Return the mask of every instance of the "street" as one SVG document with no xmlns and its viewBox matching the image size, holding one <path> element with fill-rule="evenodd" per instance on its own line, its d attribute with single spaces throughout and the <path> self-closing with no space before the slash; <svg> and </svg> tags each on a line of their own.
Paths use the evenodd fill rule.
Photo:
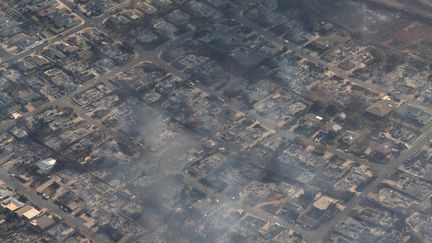
<svg viewBox="0 0 432 243">
<path fill-rule="evenodd" d="M 335 146 L 327 145 L 326 150 L 343 159 L 361 163 L 373 169 L 376 176 L 359 195 L 352 198 L 344 205 L 345 209 L 317 229 L 312 231 L 295 224 L 283 220 L 257 207 L 248 207 L 227 197 L 225 194 L 217 192 L 207 187 L 191 176 L 185 175 L 185 182 L 189 185 L 207 193 L 207 197 L 217 198 L 222 203 L 229 203 L 234 208 L 244 210 L 244 215 L 249 214 L 273 223 L 277 223 L 302 234 L 307 242 L 322 242 L 336 225 L 345 219 L 361 201 L 366 199 L 368 193 L 373 192 L 382 181 L 389 175 L 397 171 L 400 165 L 414 156 L 425 146 L 429 144 L 432 137 L 432 127 L 430 127 L 413 142 L 407 150 L 403 151 L 399 157 L 391 160 L 386 164 L 377 164 L 344 152 Z M 63 106 L 72 107 L 75 113 L 81 117 L 89 124 L 108 134 L 118 137 L 125 136 L 119 131 L 115 131 L 103 125 L 101 121 L 94 119 L 86 114 L 86 111 L 71 100 L 74 96 L 86 90 L 99 83 L 104 83 L 108 88 L 114 85 L 108 80 L 122 72 L 128 71 L 142 62 L 149 61 L 165 69 L 174 75 L 188 81 L 190 77 L 186 74 L 160 57 L 162 52 L 168 48 L 185 42 L 195 35 L 195 30 L 190 30 L 174 39 L 170 40 L 150 51 L 135 45 L 134 56 L 128 62 L 105 73 L 93 80 L 87 82 L 68 94 L 52 101 L 44 103 L 32 111 L 23 114 L 23 119 L 31 117 L 50 107 L 57 106 Z M 235 9 L 236 14 L 233 18 L 242 24 L 253 29 L 258 34 L 277 47 L 285 48 L 310 61 L 326 68 L 342 79 L 349 79 L 350 82 L 375 94 L 387 93 L 387 88 L 352 78 L 349 74 L 338 67 L 322 60 L 318 57 L 305 53 L 301 47 L 286 41 L 264 28 L 258 26 L 243 16 L 241 11 L 254 0 L 243 1 L 243 5 Z M 19 192 L 28 196 L 32 203 L 42 208 L 47 208 L 51 213 L 56 214 L 63 218 L 64 222 L 78 231 L 83 235 L 97 242 L 112 242 L 105 235 L 96 233 L 84 226 L 84 221 L 62 210 L 50 200 L 45 200 L 32 189 L 23 185 L 16 179 L 10 176 L 3 167 L 0 171 L 0 179 Z M 16 55 L 8 55 L 0 48 L 0 54 L 3 58 L 0 64 L 16 62 L 31 54 L 42 50 L 72 34 L 88 28 L 95 28 L 108 32 L 102 23 L 113 11 L 130 3 L 130 1 L 125 1 L 107 11 L 99 17 L 89 18 L 80 13 L 74 13 L 83 20 L 82 24 L 66 31 Z M 299 136 L 290 130 L 278 130 L 276 122 L 260 115 L 253 111 L 249 111 L 239 102 L 232 100 L 225 100 L 224 104 L 234 111 L 243 113 L 277 134 L 273 136 L 288 139 L 294 139 Z M 194 86 L 211 95 L 219 96 L 218 91 L 196 82 Z M 16 124 L 14 120 L 0 127 L 0 132 L 5 132 Z M 305 144 L 314 146 L 318 145 L 312 139 L 301 138 Z M 63 4 L 72 10 L 74 6 L 71 2 L 61 0 Z M 405 96 L 394 96 L 415 103 L 419 102 Z M 123 36 L 119 40 L 128 41 Z M 377 40 L 369 40 L 375 44 Z"/>
</svg>

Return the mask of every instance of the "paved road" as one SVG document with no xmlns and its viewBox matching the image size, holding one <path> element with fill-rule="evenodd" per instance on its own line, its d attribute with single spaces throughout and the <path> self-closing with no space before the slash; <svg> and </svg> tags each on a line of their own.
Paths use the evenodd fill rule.
<svg viewBox="0 0 432 243">
<path fill-rule="evenodd" d="M 328 67 L 333 71 L 337 71 L 334 73 L 342 78 L 349 79 L 358 86 L 363 88 L 373 93 L 386 93 L 391 92 L 393 96 L 400 99 L 408 102 L 411 104 L 419 106 L 424 108 L 428 112 L 432 112 L 432 107 L 427 106 L 422 102 L 410 96 L 402 94 L 398 94 L 392 93 L 389 88 L 381 85 L 373 84 L 371 80 L 364 81 L 351 77 L 338 67 L 330 64 L 321 60 L 318 60 L 323 64 Z M 400 55 L 401 56 L 407 56 L 407 53 L 399 49 L 384 43 L 378 39 L 368 36 L 362 36 L 362 40 L 375 46 L 383 49 L 391 53 Z M 328 16 L 324 16 L 320 10 L 315 7 L 318 5 L 309 4 L 308 6 L 310 10 L 315 12 L 315 14 L 320 15 L 335 26 L 344 30 L 353 35 L 359 34 L 357 33 L 353 32 L 351 28 L 333 19 Z M 427 58 L 422 57 L 411 53 L 410 55 L 428 64 L 432 64 L 432 60 Z M 319 59 L 308 55 L 312 61 Z"/>
<path fill-rule="evenodd" d="M 293 229 L 303 234 L 306 238 L 308 242 L 318 242 L 324 238 L 336 223 L 340 222 L 369 192 L 373 191 L 380 182 L 390 173 L 396 170 L 400 164 L 418 152 L 432 137 L 432 127 L 418 138 L 414 144 L 404 153 L 397 159 L 377 169 L 375 165 L 363 160 L 363 162 L 376 169 L 379 173 L 376 178 L 359 196 L 352 199 L 346 206 L 345 210 L 313 233 L 298 226 L 285 222 L 270 214 L 261 210 L 253 208 L 245 208 L 241 205 L 236 205 L 246 212 L 269 221 L 279 223 L 288 228 Z M 147 60 L 166 68 L 170 72 L 182 78 L 186 79 L 189 77 L 159 58 L 159 53 L 170 45 L 174 45 L 180 43 L 192 35 L 192 31 L 154 50 L 150 51 L 137 47 L 135 52 L 139 55 L 126 64 L 110 72 L 103 75 L 99 78 L 80 87 L 72 93 L 39 107 L 33 112 L 28 113 L 23 116 L 28 117 L 50 106 L 58 104 L 65 104 L 70 105 L 70 99 L 75 95 L 89 88 L 95 84 L 101 82 L 107 84 L 108 78 L 113 76 L 117 73 L 128 70 L 142 61 Z M 348 78 L 349 75 L 335 67 L 315 57 L 306 54 L 294 44 L 288 44 L 272 33 L 264 29 L 260 28 L 240 15 L 234 17 L 241 23 L 252 27 L 255 31 L 263 36 L 274 44 L 281 47 L 286 45 L 290 49 L 312 61 L 327 67 L 335 73 L 343 78 Z M 60 210 L 53 204 L 43 200 L 30 189 L 24 187 L 11 178 L 2 170 L 0 170 L 0 178 L 18 187 L 17 189 L 26 194 L 39 205 L 50 204 L 49 209 L 58 214 L 67 220 L 70 225 L 80 224 L 76 219 Z M 103 29 L 102 22 L 105 16 L 94 19 L 89 19 L 82 16 L 86 21 L 83 25 L 64 34 L 70 34 L 84 29 L 90 27 L 98 27 Z M 82 116 L 90 123 L 107 132 L 112 131 L 104 126 L 99 122 L 87 116 L 82 108 L 75 105 L 73 105 L 76 112 Z M 274 122 L 260 116 L 252 112 L 247 114 L 259 121 L 265 126 L 271 128 L 277 127 Z M 231 200 L 224 195 L 219 193 L 213 192 L 208 188 L 203 188 L 211 196 L 227 202 Z M 8 62 L 18 60 L 35 51 L 36 50 L 30 50 L 7 59 Z M 381 87 L 377 87 L 362 82 L 361 85 L 376 92 L 384 91 Z M 233 102 L 227 101 L 227 105 L 234 110 L 242 110 L 242 106 Z M 217 94 L 214 90 L 197 83 L 197 87 L 211 94 Z M 38 51 L 55 41 L 63 39 L 59 36 L 38 47 Z M 333 149 L 332 152 L 348 159 L 356 159 L 340 151 Z M 287 137 L 292 137 L 297 136 L 290 132 L 283 131 Z M 202 184 L 192 181 L 188 182 L 199 188 Z M 243 7 L 254 1 L 245 1 Z M 88 229 L 82 229 L 84 236 Z M 64 3 L 68 6 L 71 7 L 70 3 Z M 14 124 L 11 123 L 7 128 Z"/>
<path fill-rule="evenodd" d="M 87 82 L 69 94 L 37 107 L 34 111 L 23 114 L 23 118 L 28 118 L 40 112 L 49 107 L 56 106 L 71 106 L 77 114 L 84 118 L 89 124 L 95 126 L 106 133 L 113 135 L 123 136 L 123 134 L 119 134 L 103 125 L 101 122 L 90 117 L 86 114 L 85 110 L 71 101 L 74 96 L 86 90 L 99 83 L 103 83 L 108 86 L 113 86 L 108 80 L 119 73 L 129 70 L 144 60 L 149 60 L 149 57 L 157 58 L 158 54 L 170 45 L 174 45 L 181 41 L 192 36 L 193 32 L 188 32 L 176 40 L 170 41 L 151 51 L 136 52 L 132 60 L 121 66 L 117 67 L 94 80 Z M 33 203 L 41 207 L 46 207 L 52 212 L 62 217 L 68 225 L 77 229 L 82 234 L 97 242 L 111 242 L 106 236 L 99 234 L 95 234 L 85 227 L 81 219 L 76 218 L 61 210 L 54 204 L 50 201 L 46 201 L 36 194 L 34 189 L 26 187 L 21 184 L 15 179 L 9 176 L 4 169 L 0 169 L 0 178 L 22 193 L 28 196 Z M 104 30 L 102 23 L 108 13 L 105 14 L 95 19 L 89 19 L 81 16 L 87 20 L 83 25 L 79 26 L 51 39 L 50 40 L 34 49 L 25 51 L 19 54 L 4 60 L 9 63 L 19 60 L 37 51 L 41 50 L 51 44 L 62 39 L 67 36 L 85 29 L 93 27 Z M 10 121 L 6 126 L 0 127 L 0 131 L 5 131 L 15 125 L 15 121 Z"/>
<path fill-rule="evenodd" d="M 93 232 L 84 225 L 82 220 L 71 215 L 59 209 L 59 207 L 49 200 L 45 200 L 36 194 L 35 190 L 21 184 L 7 173 L 4 168 L 0 168 L 0 179 L 4 181 L 21 193 L 26 195 L 32 203 L 40 207 L 47 208 L 50 212 L 58 215 L 63 218 L 63 221 L 71 227 L 74 228 L 83 235 L 96 242 L 112 242 L 109 238 L 102 234 Z M 23 117 L 26 118 L 38 113 L 49 107 L 59 105 L 70 105 L 72 97 L 100 82 L 107 84 L 107 80 L 117 73 L 125 71 L 136 65 L 141 61 L 140 55 L 135 55 L 134 58 L 127 63 L 108 72 L 96 79 L 88 82 L 81 86 L 71 93 L 67 95 L 46 103 L 38 107 L 34 111 L 23 114 Z M 97 28 L 101 26 L 103 20 L 109 12 L 106 12 L 105 14 L 97 18 L 91 19 L 86 18 L 79 13 L 80 17 L 86 21 L 83 24 L 68 30 L 58 35 L 48 39 L 46 42 L 34 48 L 25 51 L 16 55 L 7 57 L 0 61 L 0 65 L 4 63 L 12 63 L 21 59 L 37 51 L 39 51 L 45 48 L 54 42 L 62 40 L 64 37 L 91 27 Z M 97 121 L 86 116 L 84 111 L 79 107 L 75 106 L 74 108 L 77 113 L 82 116 L 92 125 L 94 125 L 106 132 L 109 132 L 108 129 Z M 3 132 L 15 125 L 15 121 L 11 121 L 5 126 L 0 127 L 0 132 Z M 110 11 L 122 6 L 122 3 L 112 8 Z M 64 4 L 70 7 L 70 4 Z"/>
<path fill-rule="evenodd" d="M 84 222 L 79 218 L 77 218 L 63 211 L 56 205 L 51 201 L 42 199 L 42 197 L 38 195 L 34 189 L 23 185 L 14 178 L 12 177 L 2 169 L 0 171 L 0 179 L 6 183 L 12 188 L 27 196 L 32 203 L 42 208 L 48 208 L 49 212 L 57 215 L 61 217 L 66 224 L 80 232 L 84 236 L 97 242 L 113 242 L 102 234 L 98 234 L 90 230 L 83 224 Z"/>
<path fill-rule="evenodd" d="M 28 195 L 33 203 L 41 207 L 47 207 L 52 212 L 61 216 L 69 226 L 76 228 L 77 225 L 81 233 L 91 239 L 98 240 L 95 242 L 110 242 L 107 238 L 101 235 L 89 234 L 90 231 L 86 227 L 82 225 L 82 220 L 74 217 L 69 214 L 62 211 L 50 201 L 45 201 L 35 193 L 34 189 L 23 186 L 15 179 L 8 175 L 4 168 L 0 168 L 0 178 L 17 189 L 21 193 Z M 23 115 L 24 118 L 29 117 L 49 107 L 59 105 L 66 105 L 71 106 L 71 98 L 77 94 L 87 89 L 100 82 L 107 82 L 108 79 L 117 73 L 125 71 L 136 65 L 142 60 L 137 54 L 135 57 L 123 66 L 116 68 L 96 79 L 87 83 L 68 95 L 62 97 L 51 102 L 48 102 L 31 112 L 27 113 Z M 74 109 L 80 116 L 84 116 L 89 123 L 112 135 L 114 132 L 93 119 L 89 119 L 81 107 L 75 106 Z M 7 127 L 3 127 L 3 131 L 14 125 L 14 123 L 10 123 Z"/>
<path fill-rule="evenodd" d="M 348 73 L 335 65 L 322 60 L 318 57 L 309 54 L 304 51 L 294 43 L 287 43 L 273 32 L 258 26 L 247 18 L 243 17 L 241 12 L 241 14 L 235 17 L 239 22 L 254 29 L 258 33 L 260 34 L 273 44 L 280 47 L 284 46 L 298 55 L 303 57 L 316 64 L 327 68 L 337 76 L 343 79 L 350 80 L 350 82 L 374 94 L 385 94 L 390 92 L 389 88 L 384 86 L 375 84 L 370 81 L 363 81 L 353 77 Z M 426 107 L 425 104 L 414 98 L 403 94 L 398 94 L 392 93 L 392 96 L 408 102 L 414 105 L 420 106 L 428 112 L 432 112 L 432 107 Z M 369 37 L 363 39 L 374 45 L 385 49 L 403 56 L 407 54 L 398 49 L 384 44 L 378 40 Z M 348 31 L 353 34 L 350 29 L 336 22 L 330 20 L 331 23 Z M 427 63 L 432 64 L 431 60 L 417 56 L 415 57 Z"/>
<path fill-rule="evenodd" d="M 306 230 L 295 225 L 287 223 L 268 213 L 255 209 L 244 209 L 248 213 L 272 222 L 277 222 L 301 233 L 305 236 L 308 242 L 318 242 L 323 239 L 327 235 L 334 225 L 342 220 L 360 201 L 366 197 L 369 192 L 373 191 L 376 187 L 387 175 L 392 173 L 405 161 L 420 151 L 423 145 L 427 144 L 432 137 L 432 127 L 418 138 L 409 149 L 398 158 L 383 166 L 374 164 L 367 161 L 361 161 L 379 172 L 376 178 L 369 185 L 358 197 L 354 197 L 346 206 L 345 210 L 339 214 L 329 222 L 322 226 L 311 234 L 311 231 Z M 349 78 L 348 74 L 336 67 L 324 62 L 318 58 L 306 54 L 299 48 L 295 45 L 286 43 L 278 37 L 267 31 L 259 27 L 240 16 L 235 17 L 239 22 L 251 27 L 260 34 L 278 46 L 287 46 L 292 50 L 315 63 L 320 64 L 328 68 L 336 74 L 343 78 Z M 186 79 L 189 77 L 160 59 L 156 52 L 147 51 L 141 48 L 136 48 L 140 55 L 150 61 L 167 68 L 170 73 Z M 358 85 L 376 93 L 385 92 L 384 88 L 369 83 L 359 82 Z M 254 113 L 250 113 L 251 116 L 265 125 L 270 128 L 275 128 L 275 123 Z M 223 194 L 214 192 L 207 188 L 202 188 L 208 192 L 210 196 L 214 196 L 220 200 L 229 201 Z M 357 159 L 333 148 L 332 152 L 350 160 Z M 198 84 L 197 87 L 211 94 L 215 94 L 215 91 L 204 86 Z M 240 110 L 240 105 L 229 102 L 226 104 L 235 110 Z M 195 186 L 200 188 L 201 183 L 188 181 Z M 295 136 L 293 133 L 286 132 L 288 136 Z M 179 43 L 183 38 L 179 38 Z M 245 5 L 251 2 L 247 1 Z M 241 205 L 237 205 L 241 208 Z"/>
<path fill-rule="evenodd" d="M 408 150 L 404 153 L 398 158 L 392 161 L 387 164 L 379 171 L 377 176 L 362 192 L 359 197 L 356 197 L 346 205 L 346 207 L 343 211 L 330 221 L 321 226 L 314 234 L 310 239 L 310 242 L 318 242 L 324 238 L 336 224 L 342 221 L 344 217 L 348 215 L 357 204 L 362 200 L 366 198 L 368 193 L 373 192 L 380 183 L 389 175 L 393 174 L 399 167 L 403 163 L 408 160 L 421 151 L 422 147 L 430 143 L 430 141 L 432 138 L 432 128 L 421 135 Z"/>
<path fill-rule="evenodd" d="M 127 4 L 129 4 L 130 0 L 121 3 L 113 7 L 106 11 L 100 16 L 92 18 L 88 18 L 78 11 L 74 11 L 75 14 L 81 18 L 85 22 L 80 25 L 71 28 L 57 35 L 53 36 L 49 38 L 42 44 L 34 48 L 30 48 L 20 53 L 4 58 L 0 61 L 0 65 L 5 63 L 9 64 L 15 62 L 24 58 L 35 52 L 42 50 L 46 47 L 55 42 L 60 41 L 71 34 L 76 33 L 87 28 L 100 28 L 103 24 L 103 20 L 107 18 L 112 12 L 119 8 L 123 7 Z M 63 4 L 67 6 L 72 11 L 74 4 L 68 1 L 60 0 Z"/>
<path fill-rule="evenodd" d="M 254 207 L 246 207 L 240 203 L 239 204 L 240 200 L 234 201 L 223 193 L 217 192 L 211 188 L 207 187 L 203 185 L 198 181 L 194 178 L 188 175 L 185 175 L 185 183 L 186 183 L 206 193 L 207 197 L 219 200 L 221 204 L 226 203 L 231 207 L 235 209 L 241 209 L 245 215 L 248 214 L 262 219 L 266 221 L 274 223 L 278 223 L 288 229 L 291 229 L 306 236 L 310 232 L 298 226 L 285 221 L 280 219 L 269 213 Z"/>
<path fill-rule="evenodd" d="M 267 220 L 271 222 L 276 222 L 281 224 L 288 228 L 293 229 L 300 233 L 302 233 L 305 237 L 307 239 L 311 236 L 311 232 L 298 226 L 284 221 L 275 216 L 258 209 L 252 209 L 244 208 L 240 205 L 237 206 L 245 211 L 245 212 L 263 219 Z M 167 69 L 167 70 L 175 75 L 184 79 L 188 79 L 190 77 L 179 70 L 175 68 L 168 63 L 160 59 L 159 55 L 141 48 L 135 49 L 141 54 L 139 55 L 146 57 L 146 59 L 154 63 Z M 201 190 L 206 191 L 209 196 L 217 198 L 220 200 L 227 201 L 226 196 L 220 193 L 216 193 L 209 188 L 204 188 L 199 182 L 187 181 L 192 185 L 198 188 L 203 187 Z M 258 121 L 265 126 L 269 128 L 276 128 L 275 122 L 260 116 L 254 112 L 247 112 L 248 115 Z M 360 161 L 372 168 L 375 168 L 379 165 L 376 165 L 367 161 L 360 160 L 353 157 L 340 151 L 334 150 L 330 151 L 337 154 L 343 158 L 350 159 L 356 161 Z M 242 106 L 236 103 L 229 101 L 224 102 L 232 109 L 235 111 L 240 111 L 245 112 Z M 196 87 L 210 94 L 217 95 L 216 91 L 212 89 L 200 84 L 196 84 Z M 281 135 L 282 133 L 289 138 L 293 138 L 297 136 L 291 132 L 287 131 L 279 131 Z M 284 45 L 285 43 L 279 39 L 278 42 L 279 44 Z M 313 240 L 308 240 L 308 242 L 314 242 Z M 308 141 L 312 144 L 317 145 L 312 142 Z M 177 40 L 181 42 L 181 39 Z"/>
<path fill-rule="evenodd" d="M 132 67 L 138 64 L 142 59 L 138 55 L 134 55 L 136 56 L 131 60 L 125 64 L 119 67 L 117 67 L 112 70 L 93 80 L 89 81 L 82 85 L 72 92 L 66 95 L 49 102 L 47 102 L 36 108 L 33 111 L 25 113 L 21 116 L 24 118 L 27 118 L 39 113 L 49 107 L 52 107 L 58 105 L 69 105 L 73 104 L 71 101 L 72 97 L 84 91 L 101 82 L 105 83 L 110 78 L 116 74 L 128 70 Z M 14 121 L 10 121 L 6 126 L 0 127 L 0 131 L 5 131 L 14 126 L 17 123 Z"/>
<path fill-rule="evenodd" d="M 352 210 L 360 201 L 366 197 L 368 193 L 374 191 L 379 184 L 389 175 L 395 172 L 402 163 L 412 157 L 421 150 L 423 146 L 428 144 L 432 138 L 432 127 L 417 138 L 417 140 L 410 146 L 408 150 L 401 154 L 398 158 L 391 161 L 385 165 L 377 165 L 368 161 L 360 160 L 334 148 L 328 146 L 329 151 L 347 159 L 353 159 L 367 165 L 373 169 L 378 173 L 376 178 L 370 183 L 360 195 L 359 197 L 355 197 L 347 204 L 345 209 L 334 218 L 320 227 L 320 228 L 314 231 L 308 231 L 304 234 L 305 238 L 308 242 L 319 242 L 325 238 L 333 227 L 352 211 Z M 294 44 L 290 43 L 287 43 L 271 32 L 259 27 L 254 23 L 246 19 L 241 15 L 235 16 L 236 20 L 245 25 L 253 28 L 256 32 L 260 34 L 275 45 L 280 47 L 285 46 L 299 55 L 315 63 L 326 67 L 331 71 L 342 78 L 354 80 L 346 72 L 335 66 L 323 61 L 318 58 L 303 52 L 303 50 Z M 377 94 L 382 93 L 386 93 L 386 88 L 354 79 L 356 85 Z M 418 103 L 418 101 L 407 99 L 409 97 L 399 97 L 410 102 Z M 287 136 L 291 137 L 294 135 L 289 132 L 285 132 Z"/>
</svg>

